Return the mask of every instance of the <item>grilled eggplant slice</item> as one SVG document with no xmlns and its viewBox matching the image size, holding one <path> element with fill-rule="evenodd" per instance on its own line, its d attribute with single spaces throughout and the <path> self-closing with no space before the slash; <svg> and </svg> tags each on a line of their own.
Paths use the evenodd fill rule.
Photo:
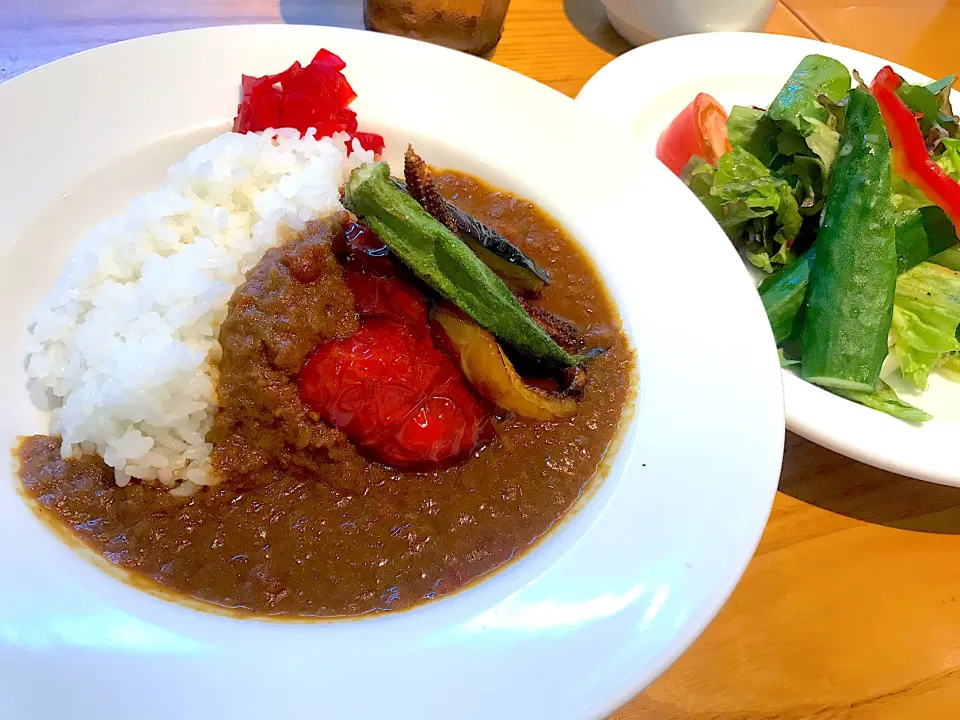
<svg viewBox="0 0 960 720">
<path fill-rule="evenodd" d="M 395 181 L 398 186 L 407 192 L 435 218 L 460 237 L 481 260 L 502 279 L 513 292 L 527 296 L 534 296 L 550 283 L 550 277 L 548 272 L 495 230 L 475 219 L 443 198 L 438 191 L 428 166 L 414 151 L 412 147 L 408 147 L 405 157 L 404 172 L 406 182 Z"/>
</svg>

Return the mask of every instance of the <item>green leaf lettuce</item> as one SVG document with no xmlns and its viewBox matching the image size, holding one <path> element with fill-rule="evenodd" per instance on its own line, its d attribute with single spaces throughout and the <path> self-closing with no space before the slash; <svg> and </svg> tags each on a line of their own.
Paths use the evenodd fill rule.
<svg viewBox="0 0 960 720">
<path fill-rule="evenodd" d="M 931 419 L 931 415 L 900 399 L 892 388 L 881 380 L 877 389 L 871 393 L 848 391 L 837 391 L 836 394 L 875 410 L 880 411 L 902 420 L 917 423 L 922 423 Z"/>
<path fill-rule="evenodd" d="M 809 55 L 802 60 L 777 95 L 766 112 L 766 117 L 778 125 L 784 133 L 777 140 L 778 151 L 785 155 L 801 154 L 808 150 L 820 158 L 828 172 L 832 170 L 839 142 L 838 121 L 834 113 L 839 111 L 837 104 L 843 100 L 849 91 L 851 80 L 849 71 L 844 65 L 835 59 L 820 55 Z"/>
<path fill-rule="evenodd" d="M 684 178 L 690 188 L 710 211 L 732 240 L 745 239 L 745 251 L 750 262 L 768 272 L 773 272 L 773 266 L 791 261 L 790 243 L 799 231 L 802 223 L 797 201 L 789 184 L 771 173 L 757 158 L 741 147 L 735 147 L 733 151 L 722 156 L 716 166 L 696 161 L 685 170 Z"/>
<path fill-rule="evenodd" d="M 960 324 L 960 273 L 930 262 L 924 262 L 898 277 L 891 330 L 892 350 L 902 375 L 917 388 L 926 390 L 929 374 L 945 355 L 960 351 L 960 343 L 957 339 L 957 331 Z"/>
</svg>

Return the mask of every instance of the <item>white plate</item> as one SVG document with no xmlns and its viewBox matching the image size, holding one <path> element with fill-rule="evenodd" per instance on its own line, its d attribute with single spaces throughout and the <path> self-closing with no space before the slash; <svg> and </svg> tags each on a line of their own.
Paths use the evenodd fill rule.
<svg viewBox="0 0 960 720">
<path fill-rule="evenodd" d="M 748 276 L 711 218 L 674 178 L 561 94 L 486 61 L 395 37 L 317 27 L 253 26 L 208 29 L 147 38 L 91 51 L 39 69 L 0 86 L 0 124 L 0 395 L 4 399 L 0 436 L 8 448 L 18 434 L 45 430 L 43 417 L 31 408 L 24 388 L 23 357 L 28 312 L 52 285 L 67 252 L 88 227 L 121 210 L 130 197 L 160 184 L 165 168 L 192 146 L 226 129 L 237 107 L 239 75 L 275 72 L 325 46 L 346 58 L 362 127 L 385 132 L 394 157 L 411 141 L 435 164 L 459 167 L 535 200 L 552 213 L 592 254 L 613 291 L 637 351 L 643 386 L 609 475 L 573 515 L 527 556 L 465 592 L 405 613 L 347 622 L 279 623 L 245 621 L 203 613 L 141 593 L 92 566 L 57 540 L 18 499 L 8 470 L 0 484 L 0 718 L 73 717 L 93 713 L 102 718 L 458 717 L 479 718 L 578 718 L 604 714 L 631 697 L 673 662 L 717 612 L 745 568 L 767 519 L 779 472 L 784 433 L 780 381 L 771 334 Z M 699 265 L 678 268 L 675 246 L 680 240 Z M 598 136 L 610 139 L 618 153 L 602 152 Z"/>
<path fill-rule="evenodd" d="M 816 41 L 785 36 L 744 33 L 715 33 L 680 37 L 640 47 L 617 58 L 590 79 L 576 99 L 637 139 L 646 155 L 652 158 L 660 132 L 699 91 L 711 94 L 728 109 L 734 104 L 766 106 L 774 97 L 802 57 L 812 53 L 828 55 L 859 71 L 867 83 L 887 61 L 864 53 Z M 934 374 L 927 392 L 920 393 L 906 385 L 888 362 L 884 378 L 895 387 L 902 398 L 934 415 L 934 420 L 917 427 L 836 396 L 802 380 L 791 372 L 783 371 L 787 428 L 806 438 L 857 460 L 908 476 L 960 487 L 960 385 Z M 931 79 L 893 63 L 894 69 L 910 82 L 927 82 Z M 726 348 L 740 340 L 732 334 Z M 955 104 L 960 95 L 952 93 Z"/>
</svg>

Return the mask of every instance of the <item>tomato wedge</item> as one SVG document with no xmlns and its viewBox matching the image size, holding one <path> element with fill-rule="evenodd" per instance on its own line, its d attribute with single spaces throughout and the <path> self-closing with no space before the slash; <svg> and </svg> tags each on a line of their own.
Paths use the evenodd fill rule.
<svg viewBox="0 0 960 720">
<path fill-rule="evenodd" d="M 715 163 L 721 155 L 732 150 L 726 128 L 727 114 L 721 105 L 712 97 L 705 93 L 699 93 L 689 105 L 685 107 L 662 133 L 657 143 L 656 152 L 658 159 L 663 163 L 675 174 L 679 176 L 691 157 L 698 156 L 711 163 Z"/>
</svg>

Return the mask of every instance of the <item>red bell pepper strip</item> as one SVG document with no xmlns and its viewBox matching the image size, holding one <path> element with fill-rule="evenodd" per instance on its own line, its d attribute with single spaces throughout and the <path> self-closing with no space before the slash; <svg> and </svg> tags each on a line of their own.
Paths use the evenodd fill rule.
<svg viewBox="0 0 960 720">
<path fill-rule="evenodd" d="M 927 198 L 945 212 L 960 231 L 960 185 L 929 157 L 922 132 L 913 112 L 896 93 L 903 81 L 890 66 L 885 66 L 877 74 L 870 86 L 871 93 L 878 103 L 891 144 L 894 170 L 902 178 L 922 191 Z"/>
</svg>

